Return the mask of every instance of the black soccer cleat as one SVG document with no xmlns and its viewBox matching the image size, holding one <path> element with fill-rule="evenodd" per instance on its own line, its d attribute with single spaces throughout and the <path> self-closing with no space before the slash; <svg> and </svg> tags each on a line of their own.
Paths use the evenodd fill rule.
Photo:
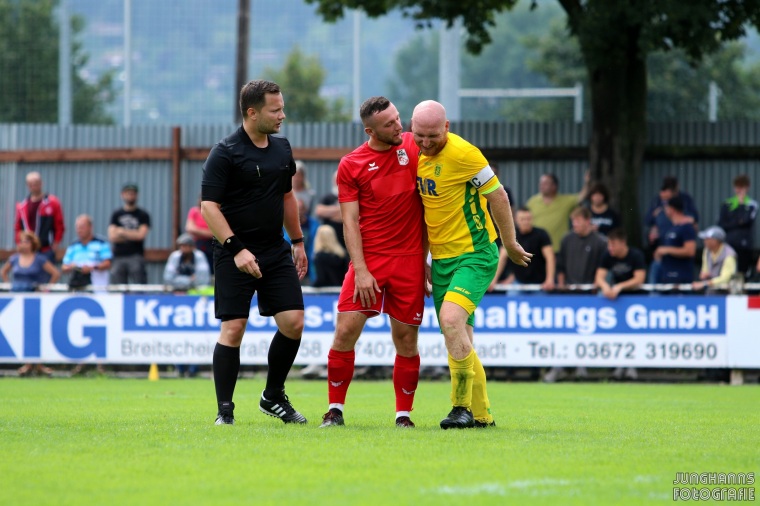
<svg viewBox="0 0 760 506">
<path fill-rule="evenodd" d="M 441 428 L 445 430 L 454 428 L 458 429 L 473 428 L 475 425 L 474 419 L 472 413 L 468 408 L 461 406 L 454 406 L 450 413 L 440 423 Z"/>
<path fill-rule="evenodd" d="M 264 414 L 281 419 L 285 423 L 307 424 L 307 419 L 300 413 L 294 409 L 287 396 L 283 392 L 281 398 L 270 400 L 266 399 L 262 391 L 259 408 Z"/>
<path fill-rule="evenodd" d="M 396 419 L 395 423 L 397 427 L 404 428 L 414 428 L 415 424 L 411 421 L 410 417 L 406 416 L 401 416 L 397 418 Z"/>
<path fill-rule="evenodd" d="M 215 425 L 234 425 L 234 403 L 230 401 L 231 402 L 224 402 L 218 403 L 219 408 L 216 420 L 215 421 Z"/>
<path fill-rule="evenodd" d="M 495 427 L 496 425 L 495 421 L 488 422 L 484 421 L 481 421 L 476 419 L 475 421 L 474 419 L 474 428 L 486 428 Z"/>
<path fill-rule="evenodd" d="M 318 427 L 321 428 L 336 426 L 344 426 L 344 419 L 342 413 L 339 409 L 335 408 L 331 408 L 328 412 L 323 415 L 322 424 Z"/>
</svg>

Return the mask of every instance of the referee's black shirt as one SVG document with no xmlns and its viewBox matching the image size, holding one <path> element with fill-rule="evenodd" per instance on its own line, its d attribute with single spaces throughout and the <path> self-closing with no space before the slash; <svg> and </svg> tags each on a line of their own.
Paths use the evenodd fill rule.
<svg viewBox="0 0 760 506">
<path fill-rule="evenodd" d="M 282 244 L 284 214 L 283 195 L 292 189 L 292 177 L 296 171 L 291 147 L 287 138 L 268 136 L 269 144 L 264 149 L 256 147 L 242 127 L 215 145 L 212 149 L 203 167 L 202 200 L 221 204 L 221 211 L 233 232 L 254 254 Z"/>
</svg>

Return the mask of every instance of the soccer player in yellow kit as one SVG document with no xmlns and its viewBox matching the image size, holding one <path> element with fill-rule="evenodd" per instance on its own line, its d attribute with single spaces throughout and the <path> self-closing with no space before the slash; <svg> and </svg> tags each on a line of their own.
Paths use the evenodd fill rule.
<svg viewBox="0 0 760 506">
<path fill-rule="evenodd" d="M 444 107 L 436 101 L 423 101 L 414 108 L 411 127 L 415 142 L 420 148 L 417 176 L 418 190 L 422 198 L 432 260 L 431 279 L 434 299 L 440 327 L 447 347 L 452 386 L 451 397 L 453 409 L 440 423 L 442 429 L 495 426 L 487 396 L 485 371 L 473 347 L 473 314 L 495 274 L 498 263 L 497 234 L 487 208 L 489 204 L 510 259 L 517 264 L 525 266 L 531 257 L 516 241 L 514 224 L 507 194 L 479 149 L 448 130 L 449 126 Z"/>
</svg>

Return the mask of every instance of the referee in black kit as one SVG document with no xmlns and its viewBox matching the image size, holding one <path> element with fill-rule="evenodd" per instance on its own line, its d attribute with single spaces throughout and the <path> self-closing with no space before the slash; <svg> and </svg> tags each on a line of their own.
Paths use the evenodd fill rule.
<svg viewBox="0 0 760 506">
<path fill-rule="evenodd" d="M 240 349 L 254 292 L 258 294 L 258 305 L 261 316 L 274 316 L 278 329 L 269 347 L 267 382 L 260 400 L 260 410 L 287 423 L 307 423 L 306 418 L 293 408 L 285 393 L 284 384 L 298 351 L 304 323 L 304 305 L 300 282 L 308 270 L 299 218 L 297 201 L 292 191 L 291 178 L 297 171 L 288 139 L 269 135 L 279 132 L 284 118 L 284 100 L 278 85 L 270 81 L 254 80 L 243 86 L 240 93 L 240 106 L 243 117 L 243 126 L 213 147 L 203 167 L 201 214 L 216 238 L 214 250 L 215 276 L 215 314 L 221 321 L 221 333 L 213 354 L 213 372 L 218 406 L 217 425 L 234 424 L 234 404 L 232 400 L 240 365 Z M 282 231 L 283 223 L 293 245 L 284 240 Z"/>
</svg>

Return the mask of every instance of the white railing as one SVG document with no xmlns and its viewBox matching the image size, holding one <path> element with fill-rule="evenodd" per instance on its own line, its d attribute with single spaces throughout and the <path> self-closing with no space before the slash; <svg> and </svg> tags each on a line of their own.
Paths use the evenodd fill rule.
<svg viewBox="0 0 760 506">
<path fill-rule="evenodd" d="M 119 293 L 171 293 L 178 292 L 171 285 L 157 284 L 113 284 L 105 286 L 93 286 L 89 285 L 75 291 L 71 290 L 67 284 L 63 283 L 58 283 L 54 284 L 45 284 L 39 285 L 37 292 L 48 293 L 73 293 L 82 292 L 86 293 L 90 292 Z M 329 287 L 319 288 L 303 286 L 302 291 L 306 294 L 319 294 L 340 293 L 340 287 Z M 0 292 L 11 292 L 11 283 L 0 283 Z"/>
<path fill-rule="evenodd" d="M 480 88 L 460 89 L 458 92 L 459 97 L 464 98 L 572 98 L 574 102 L 574 121 L 580 124 L 583 120 L 583 87 L 579 82 L 574 87 L 570 88 Z"/>
<path fill-rule="evenodd" d="M 658 292 L 667 293 L 675 291 L 684 292 L 702 292 L 704 289 L 694 289 L 690 283 L 684 284 L 643 284 L 639 290 L 650 292 Z M 760 282 L 756 283 L 728 283 L 711 286 L 711 290 L 724 290 L 734 294 L 744 293 L 750 291 L 760 290 Z M 494 291 L 501 292 L 515 291 L 534 292 L 543 291 L 541 284 L 522 284 L 518 285 L 506 284 L 497 284 Z M 581 292 L 591 292 L 597 289 L 596 285 L 592 284 L 570 284 L 561 289 L 556 288 L 551 292 L 546 292 L 547 294 L 554 293 Z"/>
</svg>

